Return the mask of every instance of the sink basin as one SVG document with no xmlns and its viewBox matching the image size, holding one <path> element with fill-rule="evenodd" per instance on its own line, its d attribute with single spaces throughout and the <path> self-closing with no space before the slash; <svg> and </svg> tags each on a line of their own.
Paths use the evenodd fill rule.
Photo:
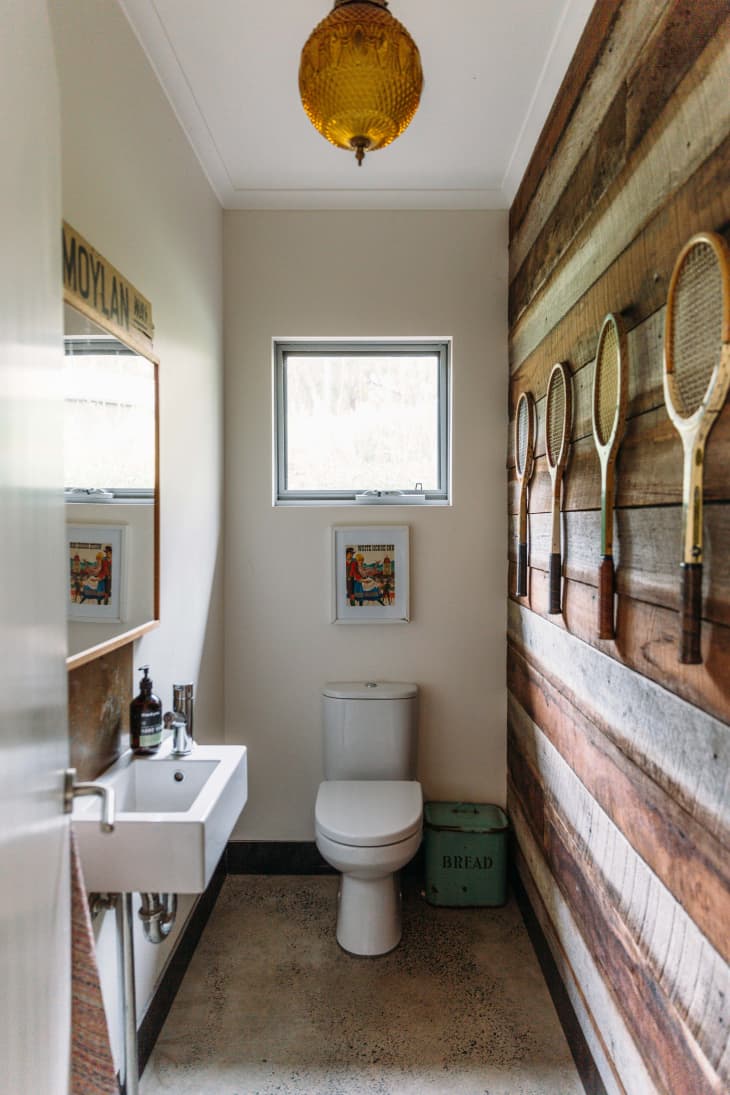
<svg viewBox="0 0 730 1095">
<path fill-rule="evenodd" d="M 95 782 L 114 787 L 116 799 L 116 819 L 113 833 L 101 832 L 101 801 L 97 796 L 74 799 L 72 816 L 87 889 L 97 892 L 148 892 L 199 893 L 205 891 L 247 797 L 247 752 L 244 746 L 195 746 L 191 755 L 179 759 L 171 756 L 169 739 L 153 757 L 136 757 L 128 751 Z"/>
</svg>

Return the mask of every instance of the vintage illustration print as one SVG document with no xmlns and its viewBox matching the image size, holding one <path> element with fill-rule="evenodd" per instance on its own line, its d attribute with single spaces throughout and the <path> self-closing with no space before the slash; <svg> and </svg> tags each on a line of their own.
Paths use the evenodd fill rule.
<svg viewBox="0 0 730 1095">
<path fill-rule="evenodd" d="M 335 611 L 334 622 L 403 622 L 408 619 L 408 528 L 400 526 L 334 528 Z"/>
<path fill-rule="evenodd" d="M 85 620 L 115 621 L 120 619 L 120 584 L 122 539 L 123 528 L 119 526 L 98 526 L 68 525 L 67 530 L 69 569 L 68 575 L 69 581 L 68 616 Z"/>
</svg>

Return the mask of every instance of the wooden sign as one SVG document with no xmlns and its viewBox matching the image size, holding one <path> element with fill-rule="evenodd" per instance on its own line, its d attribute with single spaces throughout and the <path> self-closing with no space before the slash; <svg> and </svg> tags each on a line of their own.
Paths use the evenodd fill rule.
<svg viewBox="0 0 730 1095">
<path fill-rule="evenodd" d="M 146 356 L 152 356 L 154 327 L 150 302 L 77 232 L 67 223 L 63 221 L 63 274 L 64 300 L 92 320 Z"/>
</svg>

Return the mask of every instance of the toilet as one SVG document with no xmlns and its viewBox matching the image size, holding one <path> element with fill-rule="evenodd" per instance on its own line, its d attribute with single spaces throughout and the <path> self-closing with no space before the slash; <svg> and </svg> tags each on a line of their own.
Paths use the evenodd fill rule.
<svg viewBox="0 0 730 1095">
<path fill-rule="evenodd" d="M 315 808 L 315 841 L 322 857 L 341 874 L 338 898 L 336 937 L 341 947 L 350 954 L 368 956 L 383 955 L 398 945 L 401 935 L 401 898 L 398 872 L 415 855 L 421 842 L 423 809 L 421 785 L 415 780 L 418 688 L 415 684 L 367 681 L 326 684 L 323 690 L 324 780 L 319 787 Z"/>
</svg>

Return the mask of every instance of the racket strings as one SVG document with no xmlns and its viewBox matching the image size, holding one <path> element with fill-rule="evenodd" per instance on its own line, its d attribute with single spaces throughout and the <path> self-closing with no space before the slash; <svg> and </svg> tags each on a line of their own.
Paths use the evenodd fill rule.
<svg viewBox="0 0 730 1095">
<path fill-rule="evenodd" d="M 676 411 L 684 417 L 691 417 L 700 406 L 706 394 L 715 367 L 719 358 L 722 343 L 723 291 L 721 271 L 712 247 L 701 241 L 688 251 L 676 282 L 670 326 L 670 350 L 677 402 Z"/>
<path fill-rule="evenodd" d="M 612 323 L 606 326 L 596 361 L 595 395 L 595 415 L 598 438 L 601 445 L 606 445 L 610 438 L 618 412 L 619 382 L 619 338 L 615 327 Z"/>
<path fill-rule="evenodd" d="M 553 379 L 547 393 L 546 424 L 546 445 L 548 460 L 553 467 L 557 464 L 563 444 L 565 428 L 566 408 L 566 402 L 565 381 L 561 374 L 557 374 Z"/>
<path fill-rule="evenodd" d="M 524 475 L 526 468 L 528 452 L 529 434 L 529 411 L 528 402 L 525 397 L 521 397 L 518 409 L 517 428 L 517 470 L 520 477 Z"/>
</svg>

